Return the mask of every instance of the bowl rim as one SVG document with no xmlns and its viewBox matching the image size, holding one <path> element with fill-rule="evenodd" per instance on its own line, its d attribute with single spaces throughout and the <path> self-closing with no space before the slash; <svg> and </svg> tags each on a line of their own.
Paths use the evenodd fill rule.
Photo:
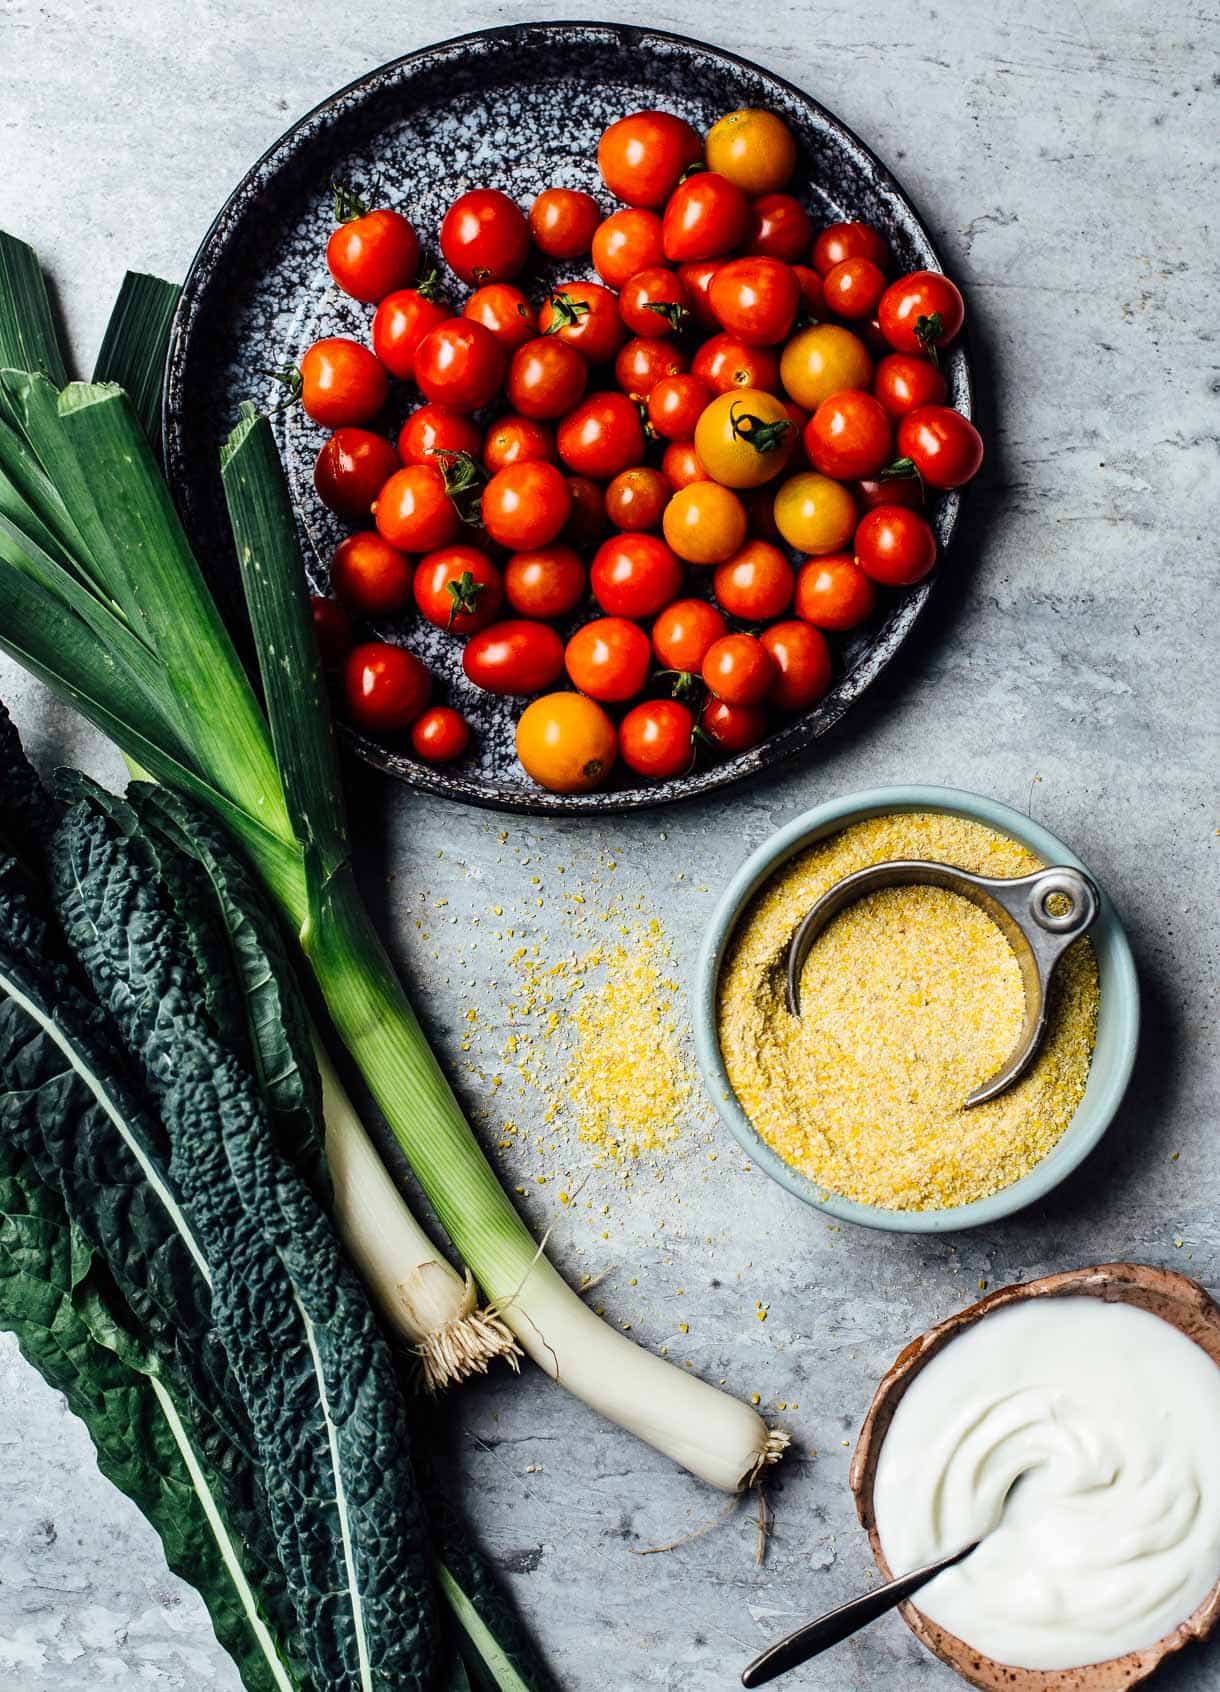
<svg viewBox="0 0 1220 1692">
<path fill-rule="evenodd" d="M 978 1302 L 951 1315 L 906 1345 L 881 1379 L 862 1424 L 850 1465 L 849 1480 L 857 1513 L 884 1581 L 894 1578 L 882 1548 L 873 1510 L 873 1488 L 880 1450 L 902 1397 L 920 1370 L 961 1332 L 997 1310 L 1040 1297 L 1092 1296 L 1108 1302 L 1127 1302 L 1164 1320 L 1194 1342 L 1220 1367 L 1220 1308 L 1200 1283 L 1176 1271 L 1124 1260 L 1061 1273 L 997 1289 Z M 1220 1575 L 1207 1594 L 1184 1620 L 1152 1644 L 1099 1662 L 1065 1670 L 1040 1670 L 999 1663 L 933 1622 L 910 1601 L 898 1607 L 906 1623 L 921 1643 L 982 1692 L 1120 1692 L 1145 1680 L 1168 1657 L 1191 1643 L 1206 1640 L 1220 1620 Z"/>
<path fill-rule="evenodd" d="M 1057 1144 L 1032 1170 L 1008 1187 L 965 1204 L 934 1211 L 903 1211 L 859 1203 L 826 1191 L 782 1159 L 755 1129 L 738 1101 L 724 1065 L 717 1028 L 717 989 L 725 952 L 742 914 L 759 889 L 807 845 L 853 822 L 892 812 L 937 811 L 984 823 L 1024 844 L 1047 863 L 1066 863 L 1091 874 L 1081 859 L 1045 827 L 1000 801 L 963 789 L 926 785 L 897 785 L 860 790 L 822 803 L 793 818 L 748 855 L 725 887 L 707 925 L 696 964 L 693 1025 L 697 1065 L 718 1112 L 741 1149 L 783 1188 L 829 1217 L 885 1231 L 904 1233 L 943 1233 L 991 1224 L 1045 1197 L 1085 1159 L 1109 1128 L 1129 1083 L 1138 1044 L 1140 1019 L 1138 979 L 1130 946 L 1112 902 L 1100 887 L 1100 911 L 1091 936 L 1097 950 L 1106 998 L 1118 1020 L 1118 1057 L 1104 1073 L 1083 1124 L 1080 1105 Z"/>
</svg>

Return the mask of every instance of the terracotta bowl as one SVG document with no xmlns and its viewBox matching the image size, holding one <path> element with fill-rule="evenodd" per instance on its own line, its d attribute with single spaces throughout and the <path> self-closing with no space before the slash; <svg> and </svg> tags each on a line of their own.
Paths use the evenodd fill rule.
<svg viewBox="0 0 1220 1692">
<path fill-rule="evenodd" d="M 850 1481 L 858 1513 L 885 1581 L 894 1577 L 881 1548 L 873 1507 L 873 1490 L 880 1449 L 899 1403 L 917 1373 L 962 1330 L 995 1310 L 1035 1297 L 1087 1296 L 1130 1303 L 1167 1321 L 1202 1348 L 1220 1367 L 1220 1310 L 1200 1284 L 1177 1273 L 1133 1263 L 1115 1263 L 1065 1273 L 1002 1289 L 951 1317 L 906 1346 L 882 1380 L 864 1422 L 851 1465 Z M 1220 1617 L 1220 1578 L 1204 1600 L 1186 1620 L 1154 1644 L 1116 1658 L 1070 1670 L 1034 1670 L 997 1663 L 931 1621 L 911 1603 L 901 1606 L 901 1615 L 921 1642 L 972 1685 L 987 1692 L 1120 1692 L 1146 1680 L 1165 1659 L 1191 1642 L 1208 1638 Z"/>
</svg>

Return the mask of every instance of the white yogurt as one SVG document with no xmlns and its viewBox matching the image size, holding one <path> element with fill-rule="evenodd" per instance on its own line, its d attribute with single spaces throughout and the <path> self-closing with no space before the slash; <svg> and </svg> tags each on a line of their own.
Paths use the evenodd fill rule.
<svg viewBox="0 0 1220 1692">
<path fill-rule="evenodd" d="M 913 1600 L 927 1617 L 988 1656 L 1007 1665 L 1055 1671 L 1097 1662 L 1152 1644 L 1193 1613 L 1220 1574 L 1220 1370 L 1200 1348 L 1165 1321 L 1130 1305 L 1079 1297 L 1034 1299 L 997 1311 L 963 1330 L 917 1374 L 899 1405 L 879 1455 L 874 1491 L 877 1526 L 887 1560 L 896 1575 L 930 1562 L 1000 1524 L 968 1560 L 929 1583 Z"/>
</svg>

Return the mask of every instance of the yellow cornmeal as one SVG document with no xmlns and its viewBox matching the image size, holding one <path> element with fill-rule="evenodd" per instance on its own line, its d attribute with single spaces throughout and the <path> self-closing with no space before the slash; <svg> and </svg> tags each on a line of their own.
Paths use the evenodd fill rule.
<svg viewBox="0 0 1220 1692">
<path fill-rule="evenodd" d="M 1048 1036 L 1036 1063 L 1020 1082 L 989 1103 L 964 1110 L 964 1097 L 998 1070 L 1017 1044 L 1025 1013 L 1019 964 L 998 927 L 973 903 L 943 889 L 915 885 L 885 889 L 847 908 L 815 943 L 801 977 L 802 1018 L 792 1019 L 786 1005 L 786 957 L 791 935 L 817 898 L 845 875 L 883 860 L 931 858 L 988 876 L 1021 876 L 1042 866 L 1024 846 L 973 821 L 937 813 L 893 814 L 854 825 L 794 858 L 757 897 L 739 926 L 721 978 L 718 1030 L 729 1079 L 748 1118 L 781 1157 L 829 1192 L 885 1209 L 934 1210 L 969 1202 L 1012 1184 L 1045 1157 L 1064 1132 L 1084 1092 L 1095 1037 L 1099 990 L 1095 955 L 1085 939 L 1063 957 L 1051 987 Z"/>
</svg>

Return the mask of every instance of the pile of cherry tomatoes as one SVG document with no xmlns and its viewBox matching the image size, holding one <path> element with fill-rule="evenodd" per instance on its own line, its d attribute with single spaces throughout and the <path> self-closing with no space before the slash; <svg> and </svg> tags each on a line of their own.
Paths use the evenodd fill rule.
<svg viewBox="0 0 1220 1692">
<path fill-rule="evenodd" d="M 443 260 L 471 291 L 459 309 L 422 265 L 418 234 L 397 210 L 365 208 L 341 193 L 326 262 L 340 289 L 373 307 L 369 345 L 337 336 L 313 343 L 300 364 L 300 397 L 308 417 L 334 431 L 317 456 L 314 485 L 325 504 L 357 528 L 338 545 L 330 570 L 334 598 L 314 601 L 323 654 L 341 673 L 348 715 L 366 733 L 409 737 L 418 757 L 444 763 L 466 751 L 470 728 L 456 709 L 431 703 L 433 678 L 419 657 L 400 644 L 353 640 L 351 617 L 380 619 L 409 609 L 463 643 L 463 673 L 477 687 L 530 700 L 517 723 L 517 753 L 528 774 L 554 792 L 582 792 L 603 783 L 617 760 L 647 779 L 675 778 L 691 768 L 699 744 L 733 754 L 760 742 L 776 716 L 811 707 L 831 685 L 832 659 L 825 632 L 853 629 L 873 612 L 879 590 L 907 587 L 932 570 L 938 548 L 924 510 L 929 491 L 959 487 L 979 470 L 983 445 L 971 423 L 950 407 L 937 355 L 963 327 L 963 298 L 948 277 L 927 270 L 889 279 L 887 242 L 865 223 L 839 223 L 818 232 L 788 185 L 797 161 L 792 132 L 771 112 L 731 112 L 702 138 L 677 115 L 647 110 L 612 123 L 598 144 L 600 176 L 621 207 L 606 215 L 590 193 L 551 186 L 525 212 L 494 187 L 466 191 L 447 210 L 438 237 Z M 537 306 L 517 284 L 535 252 L 576 267 L 590 258 L 598 279 L 560 283 Z M 373 428 L 395 382 L 413 384 L 420 399 L 393 442 Z"/>
</svg>

